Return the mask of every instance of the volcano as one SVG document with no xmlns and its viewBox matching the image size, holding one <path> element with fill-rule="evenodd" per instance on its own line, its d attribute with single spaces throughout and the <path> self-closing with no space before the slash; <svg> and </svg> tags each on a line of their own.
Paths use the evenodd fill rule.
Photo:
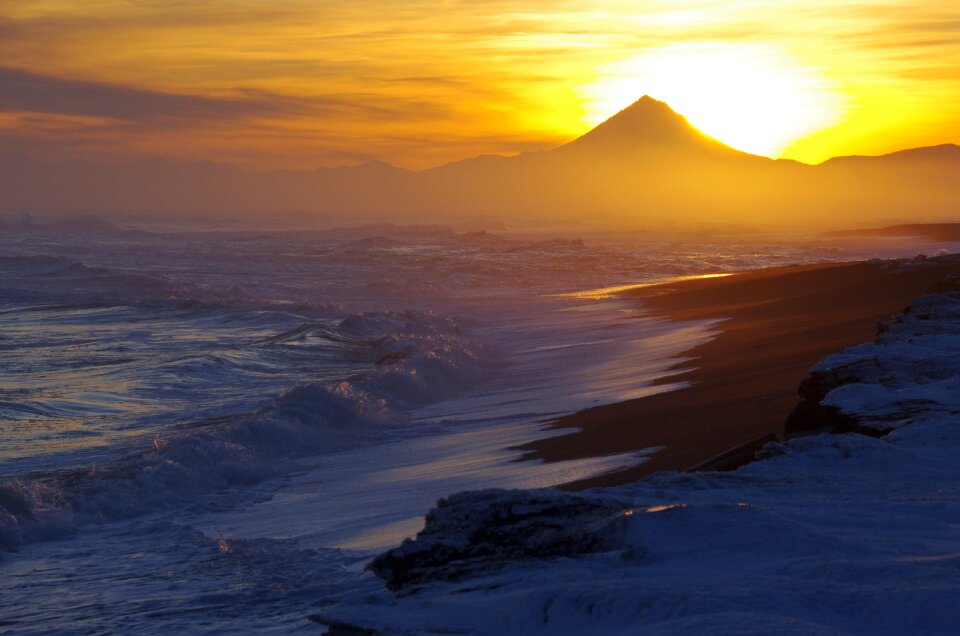
<svg viewBox="0 0 960 636">
<path fill-rule="evenodd" d="M 656 153 L 694 153 L 731 157 L 746 155 L 701 132 L 668 105 L 649 96 L 644 96 L 577 139 L 555 150 L 556 153 L 619 157 L 634 155 L 641 156 Z"/>
</svg>

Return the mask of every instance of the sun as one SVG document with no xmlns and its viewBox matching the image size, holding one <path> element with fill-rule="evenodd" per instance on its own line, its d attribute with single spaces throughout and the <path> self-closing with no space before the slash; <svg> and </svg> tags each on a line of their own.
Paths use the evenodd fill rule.
<svg viewBox="0 0 960 636">
<path fill-rule="evenodd" d="M 600 68 L 597 81 L 580 89 L 587 107 L 586 121 L 594 126 L 645 94 L 666 102 L 703 132 L 743 151 L 774 157 L 778 156 L 795 141 L 841 122 L 847 109 L 847 100 L 832 82 L 818 74 L 816 70 L 802 65 L 783 52 L 769 45 L 723 44 L 687 44 L 660 48 Z"/>
</svg>

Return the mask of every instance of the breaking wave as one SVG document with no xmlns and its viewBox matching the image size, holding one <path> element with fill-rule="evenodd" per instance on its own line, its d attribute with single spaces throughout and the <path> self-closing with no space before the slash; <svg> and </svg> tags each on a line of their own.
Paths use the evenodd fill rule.
<svg viewBox="0 0 960 636">
<path fill-rule="evenodd" d="M 324 340 L 347 345 L 347 355 L 365 352 L 366 367 L 344 379 L 298 383 L 259 403 L 251 412 L 162 428 L 143 441 L 141 450 L 92 465 L 24 477 L 0 485 L 0 548 L 11 550 L 30 542 L 64 536 L 81 525 L 128 518 L 175 506 L 198 505 L 213 507 L 228 505 L 233 490 L 287 474 L 295 465 L 295 459 L 386 438 L 392 431 L 401 434 L 407 409 L 451 396 L 486 375 L 488 366 L 476 348 L 467 342 L 452 320 L 427 313 L 395 312 L 352 314 L 330 328 L 308 322 L 259 341 L 259 345 L 297 342 L 321 332 Z M 179 370 L 184 379 L 202 374 L 195 368 Z"/>
</svg>

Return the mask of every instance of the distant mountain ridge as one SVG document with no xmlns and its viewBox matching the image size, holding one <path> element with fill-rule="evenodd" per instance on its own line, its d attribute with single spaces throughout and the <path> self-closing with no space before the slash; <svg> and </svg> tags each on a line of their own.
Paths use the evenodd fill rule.
<svg viewBox="0 0 960 636">
<path fill-rule="evenodd" d="M 929 161 L 960 161 L 960 145 L 952 144 L 942 144 L 933 146 L 902 150 L 878 156 L 858 155 L 842 156 L 829 159 L 825 163 L 858 160 L 856 161 L 896 160 L 914 161 L 918 160 Z"/>
<path fill-rule="evenodd" d="M 254 172 L 215 162 L 180 164 L 157 159 L 116 166 L 83 161 L 44 162 L 21 155 L 0 155 L 0 210 L 33 212 L 84 211 L 131 217 L 161 214 L 218 216 L 236 218 L 274 215 L 319 221 L 337 220 L 427 222 L 588 222 L 612 226 L 645 227 L 666 224 L 677 226 L 731 223 L 764 226 L 837 226 L 860 222 L 948 221 L 960 218 L 960 146 L 952 144 L 908 150 L 877 157 L 838 157 L 816 166 L 752 155 L 735 149 L 700 132 L 665 103 L 645 96 L 582 136 L 555 149 L 510 157 L 482 156 L 416 172 L 377 162 L 331 169 Z"/>
</svg>

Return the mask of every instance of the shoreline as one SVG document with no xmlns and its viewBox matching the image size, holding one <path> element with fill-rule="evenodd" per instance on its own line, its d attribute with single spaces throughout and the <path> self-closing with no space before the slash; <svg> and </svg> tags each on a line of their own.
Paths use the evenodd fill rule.
<svg viewBox="0 0 960 636">
<path fill-rule="evenodd" d="M 670 632 L 695 634 L 745 631 L 753 633 L 848 633 L 852 624 L 864 633 L 948 633 L 959 622 L 956 524 L 958 520 L 957 462 L 960 365 L 960 276 L 955 274 L 897 314 L 876 339 L 819 361 L 809 373 L 826 392 L 822 405 L 842 411 L 872 434 L 813 434 L 766 447 L 763 457 L 732 473 L 709 471 L 695 477 L 671 472 L 622 486 L 577 493 L 552 490 L 476 490 L 454 494 L 436 503 L 418 537 L 376 557 L 367 567 L 384 583 L 379 595 L 364 591 L 308 618 L 331 628 L 330 634 L 430 633 L 523 634 Z M 955 273 L 960 267 L 960 255 L 954 255 Z"/>
<path fill-rule="evenodd" d="M 797 390 L 813 365 L 826 355 L 875 338 L 877 321 L 887 319 L 958 268 L 956 264 L 940 258 L 787 266 L 747 271 L 724 277 L 688 280 L 642 288 L 623 295 L 641 302 L 652 313 L 675 321 L 721 319 L 715 339 L 684 352 L 686 360 L 675 367 L 688 370 L 655 383 L 689 382 L 688 388 L 574 412 L 549 423 L 551 428 L 578 428 L 576 432 L 516 447 L 526 453 L 524 458 L 551 462 L 663 447 L 642 464 L 561 486 L 571 490 L 627 484 L 659 471 L 685 471 L 745 444 L 774 435 L 782 440 L 786 419 L 801 400 Z"/>
</svg>

